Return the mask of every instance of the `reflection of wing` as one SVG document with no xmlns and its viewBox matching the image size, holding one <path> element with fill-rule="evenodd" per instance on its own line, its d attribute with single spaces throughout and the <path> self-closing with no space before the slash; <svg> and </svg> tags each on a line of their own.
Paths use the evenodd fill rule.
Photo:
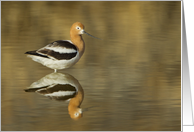
<svg viewBox="0 0 194 132">
<path fill-rule="evenodd" d="M 41 88 L 29 88 L 29 89 L 25 89 L 25 92 L 36 92 L 38 90 L 46 87 L 41 87 Z M 46 86 L 47 87 L 47 86 Z"/>
<path fill-rule="evenodd" d="M 67 84 L 58 84 L 56 85 L 52 86 L 54 87 L 44 88 L 40 89 L 36 91 L 36 92 L 40 94 L 51 98 L 51 99 L 60 100 L 67 100 L 72 98 L 75 97 L 77 90 L 76 92 L 76 88 L 71 85 Z"/>
<path fill-rule="evenodd" d="M 50 86 L 51 87 L 53 86 L 51 85 L 62 84 L 69 84 L 73 86 L 77 89 L 78 85 L 78 81 L 74 79 L 73 80 L 71 76 L 67 74 L 57 73 L 52 73 L 50 74 L 49 74 L 37 81 L 31 84 L 28 88 L 45 88 Z"/>
<path fill-rule="evenodd" d="M 52 74 L 49 74 L 39 80 L 35 82 L 30 85 L 29 89 L 25 89 L 26 92 L 35 92 L 41 95 L 43 95 L 52 99 L 59 100 L 65 100 L 65 101 L 75 97 L 80 88 L 82 89 L 78 81 L 74 78 L 68 74 L 54 73 L 50 73 Z"/>
</svg>

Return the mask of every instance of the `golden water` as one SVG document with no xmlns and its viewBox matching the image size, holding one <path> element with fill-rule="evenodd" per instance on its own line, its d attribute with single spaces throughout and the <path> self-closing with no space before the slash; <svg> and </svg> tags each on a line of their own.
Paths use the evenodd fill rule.
<svg viewBox="0 0 194 132">
<path fill-rule="evenodd" d="M 158 131 L 181 131 L 181 2 L 4 2 L 1 2 L 1 126 L 1 130 L 18 131 L 48 131 L 87 130 L 108 130 L 147 131 L 151 130 Z M 84 91 L 84 98 L 81 107 L 83 110 L 83 117 L 76 121 L 71 119 L 68 113 L 68 102 L 52 100 L 33 92 L 27 92 L 23 91 L 32 84 L 54 71 L 33 61 L 24 54 L 27 51 L 38 49 L 56 40 L 65 40 L 70 38 L 69 31 L 72 24 L 77 21 L 82 22 L 85 26 L 85 31 L 104 40 L 99 40 L 86 35 L 82 35 L 86 44 L 86 49 L 84 54 L 78 63 L 69 69 L 58 71 L 63 74 L 67 73 L 78 80 Z"/>
</svg>

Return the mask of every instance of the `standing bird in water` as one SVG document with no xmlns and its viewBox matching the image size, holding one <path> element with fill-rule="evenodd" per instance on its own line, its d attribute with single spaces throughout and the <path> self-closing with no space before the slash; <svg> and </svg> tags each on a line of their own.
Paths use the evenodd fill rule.
<svg viewBox="0 0 194 132">
<path fill-rule="evenodd" d="M 85 48 L 85 44 L 83 39 L 81 35 L 84 34 L 86 34 L 92 37 L 97 38 L 93 36 L 84 31 L 84 26 L 81 22 L 77 22 L 73 24 L 70 30 L 70 33 L 71 41 L 69 40 L 61 40 L 55 41 L 38 50 L 33 51 L 29 51 L 24 54 L 28 54 L 28 57 L 30 57 L 35 61 L 40 63 L 52 69 L 54 69 L 54 72 L 57 72 L 58 69 L 63 69 L 68 68 L 72 66 L 77 62 L 78 62 L 82 55 L 83 55 Z"/>
</svg>

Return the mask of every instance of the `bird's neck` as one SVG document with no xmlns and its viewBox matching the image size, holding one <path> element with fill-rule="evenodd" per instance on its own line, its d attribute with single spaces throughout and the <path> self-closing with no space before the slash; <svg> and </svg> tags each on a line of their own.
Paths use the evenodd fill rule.
<svg viewBox="0 0 194 132">
<path fill-rule="evenodd" d="M 71 36 L 71 40 L 76 47 L 77 45 L 77 47 L 79 51 L 80 57 L 83 55 L 85 48 L 85 44 L 83 39 L 81 35 L 74 35 L 70 34 Z"/>
<path fill-rule="evenodd" d="M 72 110 L 73 112 L 75 109 L 80 108 L 81 103 L 82 103 L 84 96 L 83 90 L 81 90 L 83 89 L 79 90 L 76 96 L 70 100 L 68 107 L 68 110 L 70 114 Z"/>
</svg>

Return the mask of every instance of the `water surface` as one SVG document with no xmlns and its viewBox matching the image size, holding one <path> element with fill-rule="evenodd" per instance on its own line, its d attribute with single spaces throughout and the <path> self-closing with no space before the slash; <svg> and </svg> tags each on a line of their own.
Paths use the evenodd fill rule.
<svg viewBox="0 0 194 132">
<path fill-rule="evenodd" d="M 1 68 L 1 130 L 14 131 L 72 131 L 88 130 L 92 131 L 96 130 L 101 131 L 109 130 L 144 131 L 181 131 L 181 2 L 1 2 Z M 52 73 L 54 71 L 33 61 L 24 54 L 27 51 L 38 49 L 56 40 L 63 40 L 70 39 L 69 31 L 72 24 L 77 21 L 82 22 L 85 26 L 85 31 L 104 40 L 99 40 L 83 34 L 83 36 L 86 46 L 85 52 L 79 62 L 71 68 L 58 71 L 64 75 L 68 74 L 78 81 L 84 92 L 84 96 L 83 101 L 80 107 L 83 109 L 83 116 L 78 120 L 73 120 L 68 113 L 68 102 L 49 98 L 36 92 L 24 92 L 31 84 Z"/>
</svg>

